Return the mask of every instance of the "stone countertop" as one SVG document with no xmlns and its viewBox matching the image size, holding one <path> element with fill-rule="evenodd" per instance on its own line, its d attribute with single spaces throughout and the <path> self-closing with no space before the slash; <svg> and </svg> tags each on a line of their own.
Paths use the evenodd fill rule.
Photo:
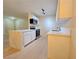
<svg viewBox="0 0 79 59">
<path fill-rule="evenodd" d="M 12 30 L 10 31 L 22 32 L 32 31 L 36 31 L 34 30 L 26 29 L 24 30 Z"/>
<path fill-rule="evenodd" d="M 52 34 L 55 35 L 59 35 L 70 36 L 71 30 L 67 28 L 61 28 L 61 30 L 59 31 L 52 31 L 52 30 L 48 32 L 48 35 Z"/>
</svg>

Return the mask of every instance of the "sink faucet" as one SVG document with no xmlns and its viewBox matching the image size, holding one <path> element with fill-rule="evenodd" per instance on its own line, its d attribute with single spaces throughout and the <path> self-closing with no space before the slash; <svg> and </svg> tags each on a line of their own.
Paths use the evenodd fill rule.
<svg viewBox="0 0 79 59">
<path fill-rule="evenodd" d="M 61 27 L 59 26 L 56 27 L 57 31 L 61 31 Z"/>
</svg>

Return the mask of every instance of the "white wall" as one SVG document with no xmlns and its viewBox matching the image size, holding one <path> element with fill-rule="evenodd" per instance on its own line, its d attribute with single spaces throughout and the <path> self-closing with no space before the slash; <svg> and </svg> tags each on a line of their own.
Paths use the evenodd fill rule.
<svg viewBox="0 0 79 59">
<path fill-rule="evenodd" d="M 49 31 L 58 26 L 57 24 L 58 22 L 61 26 L 62 27 L 70 28 L 71 24 L 71 19 L 66 19 L 68 20 L 62 19 L 64 20 L 58 20 L 60 21 L 56 22 L 56 17 L 54 16 L 43 16 L 39 17 L 39 22 L 40 26 L 39 24 L 40 28 L 41 35 L 46 35 L 48 31 Z"/>
<path fill-rule="evenodd" d="M 71 19 L 67 19 L 63 18 L 65 19 L 57 20 L 57 22 L 60 27 L 71 28 L 71 20 L 73 19 L 69 18 Z"/>
<path fill-rule="evenodd" d="M 48 31 L 52 30 L 53 26 L 55 25 L 56 19 L 54 16 L 42 16 L 40 17 L 39 18 L 39 23 L 41 35 L 46 35 Z"/>
</svg>

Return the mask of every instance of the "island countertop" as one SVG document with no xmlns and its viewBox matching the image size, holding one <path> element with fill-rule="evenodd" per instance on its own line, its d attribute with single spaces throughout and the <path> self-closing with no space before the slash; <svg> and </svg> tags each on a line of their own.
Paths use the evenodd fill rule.
<svg viewBox="0 0 79 59">
<path fill-rule="evenodd" d="M 12 31 L 15 32 L 25 32 L 32 31 L 36 31 L 32 29 L 30 30 L 31 29 L 26 29 L 24 30 L 11 30 L 12 33 Z"/>
</svg>

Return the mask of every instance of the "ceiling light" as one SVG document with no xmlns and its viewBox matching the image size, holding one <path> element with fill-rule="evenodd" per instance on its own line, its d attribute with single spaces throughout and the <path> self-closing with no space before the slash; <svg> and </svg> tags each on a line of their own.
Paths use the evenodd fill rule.
<svg viewBox="0 0 79 59">
<path fill-rule="evenodd" d="M 43 8 L 41 9 L 43 14 L 45 15 L 45 10 Z"/>
</svg>

